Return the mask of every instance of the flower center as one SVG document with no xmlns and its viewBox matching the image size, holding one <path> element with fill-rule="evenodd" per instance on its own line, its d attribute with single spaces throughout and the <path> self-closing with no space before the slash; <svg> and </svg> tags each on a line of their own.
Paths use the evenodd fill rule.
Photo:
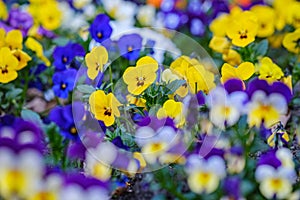
<svg viewBox="0 0 300 200">
<path fill-rule="evenodd" d="M 295 48 L 300 48 L 300 38 L 294 41 L 295 45 Z"/>
<path fill-rule="evenodd" d="M 64 83 L 61 84 L 61 89 L 66 89 L 67 85 Z"/>
<path fill-rule="evenodd" d="M 210 174 L 206 172 L 201 172 L 203 173 L 200 173 L 198 177 L 199 179 L 199 183 L 201 183 L 205 185 L 209 182 L 210 178 Z"/>
<path fill-rule="evenodd" d="M 63 60 L 64 63 L 67 63 L 68 59 L 65 55 L 62 60 Z"/>
<path fill-rule="evenodd" d="M 128 49 L 128 53 L 129 52 L 133 51 L 133 47 L 132 46 L 128 46 L 127 51 Z"/>
<path fill-rule="evenodd" d="M 106 107 L 104 108 L 105 110 L 104 115 L 111 116 L 112 112 L 112 109 L 110 107 Z"/>
<path fill-rule="evenodd" d="M 99 39 L 103 37 L 101 36 L 103 36 L 101 32 L 99 32 L 98 31 L 97 36 Z"/>
<path fill-rule="evenodd" d="M 246 30 L 241 30 L 243 31 L 239 31 L 238 34 L 240 35 L 240 39 L 247 39 L 247 35 L 248 31 Z"/>
<path fill-rule="evenodd" d="M 70 132 L 72 135 L 76 135 L 77 134 L 77 130 L 74 126 L 70 128 Z"/>
<path fill-rule="evenodd" d="M 276 178 L 272 180 L 271 181 L 271 185 L 273 189 L 278 190 L 281 188 L 282 188 L 282 181 L 280 179 Z"/>
<path fill-rule="evenodd" d="M 0 66 L 1 73 L 3 74 L 7 74 L 8 72 L 7 66 L 8 67 L 6 64 L 4 67 Z"/>
<path fill-rule="evenodd" d="M 137 85 L 138 86 L 143 86 L 144 85 L 144 81 L 147 79 L 144 77 L 136 77 Z"/>
</svg>

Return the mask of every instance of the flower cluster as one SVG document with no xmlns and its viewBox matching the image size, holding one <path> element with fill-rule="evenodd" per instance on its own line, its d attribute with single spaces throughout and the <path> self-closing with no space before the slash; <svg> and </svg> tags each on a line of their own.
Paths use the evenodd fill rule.
<svg viewBox="0 0 300 200">
<path fill-rule="evenodd" d="M 300 97 L 300 2 L 295 0 L 282 1 L 246 0 L 215 1 L 209 0 L 103 0 L 99 1 L 85 0 L 58 1 L 54 0 L 0 1 L 0 199 L 48 200 L 140 199 L 286 199 L 295 200 L 300 199 L 300 127 Z"/>
</svg>

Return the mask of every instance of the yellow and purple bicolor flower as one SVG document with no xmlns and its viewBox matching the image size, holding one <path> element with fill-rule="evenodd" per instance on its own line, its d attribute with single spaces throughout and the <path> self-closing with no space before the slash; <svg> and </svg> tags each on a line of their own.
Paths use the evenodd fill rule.
<svg viewBox="0 0 300 200">
<path fill-rule="evenodd" d="M 266 198 L 271 199 L 275 198 L 278 199 L 285 199 L 291 194 L 292 190 L 292 186 L 296 179 L 296 174 L 294 169 L 295 165 L 293 161 L 293 156 L 290 150 L 286 148 L 282 148 L 277 150 L 270 150 L 264 154 L 260 157 L 257 164 L 258 166 L 255 173 L 256 180 L 260 183 L 260 191 Z"/>
<path fill-rule="evenodd" d="M 172 119 L 168 118 L 159 119 L 154 117 L 148 117 L 140 122 L 141 127 L 137 129 L 136 136 L 136 140 L 137 144 L 141 147 L 142 151 L 141 152 L 146 161 L 150 164 L 154 164 L 158 162 L 161 163 L 185 163 L 185 158 L 181 156 L 185 150 L 185 145 L 183 142 L 181 135 L 177 130 Z"/>
<path fill-rule="evenodd" d="M 202 158 L 199 155 L 193 154 L 188 158 L 186 166 L 186 171 L 188 175 L 188 184 L 191 190 L 196 193 L 200 194 L 204 193 L 209 194 L 213 192 L 217 189 L 219 185 L 221 180 L 225 177 L 226 173 L 225 163 L 223 159 L 219 156 L 212 156 L 206 159 Z"/>
<path fill-rule="evenodd" d="M 217 87 L 211 91 L 208 95 L 206 101 L 210 109 L 210 113 L 209 116 L 212 123 L 218 127 L 222 129 L 226 126 L 231 126 L 235 124 L 243 113 L 243 107 L 248 98 L 246 93 L 242 91 L 236 91 L 229 94 L 228 93 L 223 87 Z"/>
<path fill-rule="evenodd" d="M 280 116 L 286 114 L 288 109 L 287 105 L 291 99 L 292 95 L 290 89 L 284 84 L 280 82 L 274 82 L 271 86 L 264 80 L 260 80 L 256 79 L 249 83 L 247 90 L 248 95 L 250 100 L 246 106 L 246 110 L 248 117 L 248 122 L 249 126 L 255 126 L 259 127 L 263 124 L 264 126 L 269 128 L 274 124 L 280 121 Z"/>
</svg>

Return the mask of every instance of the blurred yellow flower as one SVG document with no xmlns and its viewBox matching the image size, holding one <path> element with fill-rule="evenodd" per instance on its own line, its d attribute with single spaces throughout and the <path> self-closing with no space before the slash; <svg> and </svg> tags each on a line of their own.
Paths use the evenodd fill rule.
<svg viewBox="0 0 300 200">
<path fill-rule="evenodd" d="M 240 54 L 236 51 L 232 49 L 229 49 L 229 51 L 223 53 L 222 57 L 224 61 L 230 64 L 231 65 L 236 66 L 234 65 L 239 65 L 242 61 Z"/>
<path fill-rule="evenodd" d="M 143 98 L 139 98 L 134 96 L 130 94 L 126 96 L 127 100 L 128 100 L 129 104 L 133 104 L 137 106 L 138 107 L 145 107 L 146 105 L 146 100 Z"/>
<path fill-rule="evenodd" d="M 11 52 L 13 53 L 13 55 L 17 58 L 19 62 L 17 68 L 16 66 L 16 70 L 20 70 L 27 66 L 27 64 L 31 59 L 31 57 L 25 52 L 21 50 L 15 50 Z"/>
<path fill-rule="evenodd" d="M 216 36 L 212 36 L 214 37 L 210 40 L 209 47 L 215 51 L 219 53 L 223 53 L 228 51 L 230 49 L 230 45 L 231 45 L 229 41 L 226 37 L 222 36 L 224 37 Z"/>
<path fill-rule="evenodd" d="M 99 71 L 102 72 L 103 70 L 103 65 L 107 63 L 108 61 L 108 53 L 105 47 L 101 46 L 99 46 L 93 48 L 90 53 L 87 53 L 85 57 L 86 64 L 88 68 L 87 73 L 88 77 L 93 80 L 96 78 L 99 73 Z"/>
<path fill-rule="evenodd" d="M 6 20 L 8 16 L 7 8 L 5 3 L 1 0 L 0 1 L 0 19 Z"/>
<path fill-rule="evenodd" d="M 180 78 L 186 80 L 189 86 L 190 90 L 190 92 L 194 94 L 195 93 L 199 91 L 204 91 L 202 92 L 208 93 L 211 89 L 215 87 L 214 78 L 214 74 L 206 69 L 205 68 L 202 64 L 197 61 L 199 60 L 189 58 L 188 56 L 181 56 L 171 63 L 170 69 L 174 71 Z"/>
<path fill-rule="evenodd" d="M 8 47 L 2 47 L 0 50 L 0 83 L 7 83 L 11 81 L 16 79 L 18 75 L 16 71 L 17 70 L 18 62 L 17 58 L 14 57 Z"/>
<path fill-rule="evenodd" d="M 222 77 L 221 78 L 221 82 L 224 83 L 228 80 L 232 78 L 236 78 L 242 80 L 247 80 L 254 74 L 255 70 L 255 69 L 254 65 L 250 62 L 242 62 L 238 67 L 234 67 L 227 63 L 224 63 L 221 69 L 221 73 Z"/>
<path fill-rule="evenodd" d="M 59 8 L 58 3 L 54 0 L 48 0 L 44 1 L 31 1 L 28 9 L 34 19 L 36 24 L 41 24 L 44 28 L 48 30 L 52 30 L 56 29 L 61 25 L 62 19 L 62 12 Z"/>
<path fill-rule="evenodd" d="M 22 34 L 20 30 L 12 30 L 10 31 L 6 34 L 4 29 L 0 29 L 0 47 L 4 47 L 4 46 L 8 47 L 12 50 L 17 49 L 22 49 L 22 46 L 23 38 Z"/>
<path fill-rule="evenodd" d="M 157 61 L 152 58 L 148 56 L 147 56 L 140 58 L 137 62 L 136 67 L 128 67 L 125 71 L 123 75 L 123 79 L 124 81 L 128 86 L 128 90 L 131 94 L 135 95 L 139 95 L 140 94 L 150 86 L 156 79 L 156 72 L 158 68 L 158 64 Z"/>
<path fill-rule="evenodd" d="M 97 120 L 99 120 L 103 121 L 106 126 L 110 126 L 114 123 L 115 119 L 115 116 L 119 118 L 120 114 L 118 107 L 122 105 L 116 98 L 112 93 L 107 94 L 107 95 L 101 90 L 97 90 L 90 95 L 89 102 L 91 111 L 94 115 Z"/>
<path fill-rule="evenodd" d="M 214 36 L 217 36 L 222 37 L 226 35 L 226 28 L 223 28 L 229 23 L 230 19 L 230 18 L 229 14 L 223 14 L 219 16 L 212 21 L 209 26 L 210 31 L 212 32 Z"/>
<path fill-rule="evenodd" d="M 38 58 L 40 59 L 44 62 L 46 66 L 50 66 L 51 63 L 50 62 L 44 55 L 43 52 L 43 46 L 36 40 L 31 37 L 30 37 L 26 40 L 25 45 L 26 47 L 31 50 L 35 52 Z"/>
<path fill-rule="evenodd" d="M 300 2 L 296 1 L 294 1 L 289 4 L 285 4 L 286 12 L 285 10 L 287 17 L 287 23 L 293 25 L 296 29 L 299 28 L 300 28 L 300 11 L 299 13 L 300 7 Z"/>
<path fill-rule="evenodd" d="M 157 117 L 160 119 L 168 117 L 172 118 L 175 122 L 178 127 L 182 126 L 185 122 L 184 111 L 184 107 L 183 103 L 174 101 L 175 100 L 167 100 L 163 105 L 163 107 L 159 109 L 157 113 Z"/>
<path fill-rule="evenodd" d="M 294 31 L 294 32 L 286 34 L 286 36 L 284 38 L 282 43 L 285 48 L 289 51 L 296 54 L 300 53 L 300 28 L 299 28 Z"/>
<path fill-rule="evenodd" d="M 258 26 L 257 36 L 260 37 L 266 37 L 270 36 L 274 33 L 275 29 L 275 20 L 276 18 L 274 9 L 271 8 L 271 7 L 264 5 L 256 5 L 252 7 L 250 11 L 251 11 L 255 14 L 257 18 Z"/>
<path fill-rule="evenodd" d="M 174 73 L 173 73 L 171 69 L 167 69 L 163 71 L 162 76 L 162 80 L 165 82 L 169 83 L 175 80 L 182 80 L 181 78 Z M 183 85 L 178 88 L 175 92 L 175 94 L 179 95 L 180 97 L 184 97 L 188 94 L 188 90 L 187 83 L 184 83 Z"/>
<path fill-rule="evenodd" d="M 226 33 L 229 38 L 232 39 L 232 43 L 236 46 L 240 47 L 244 47 L 251 43 L 255 40 L 255 37 L 257 34 L 258 25 L 256 16 L 251 12 L 249 11 L 245 11 L 241 13 L 240 13 L 234 18 L 229 22 L 228 27 Z"/>
<path fill-rule="evenodd" d="M 272 82 L 277 81 L 281 79 L 284 75 L 284 74 L 279 66 L 274 63 L 273 62 L 269 57 L 265 57 L 261 59 L 258 66 L 259 70 L 259 79 L 261 79 L 265 80 L 269 83 L 274 83 Z"/>
</svg>

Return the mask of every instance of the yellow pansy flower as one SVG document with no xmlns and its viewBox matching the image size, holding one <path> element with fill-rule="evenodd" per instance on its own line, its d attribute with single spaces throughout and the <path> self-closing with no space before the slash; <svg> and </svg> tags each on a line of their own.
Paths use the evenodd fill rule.
<svg viewBox="0 0 300 200">
<path fill-rule="evenodd" d="M 101 73 L 103 70 L 103 65 L 107 63 L 108 61 L 108 53 L 105 47 L 101 46 L 99 46 L 93 48 L 90 53 L 87 53 L 85 57 L 86 64 L 88 68 L 87 73 L 88 77 L 93 80 L 98 76 L 100 70 Z"/>
<path fill-rule="evenodd" d="M 242 80 L 246 80 L 250 78 L 254 73 L 255 72 L 255 68 L 253 64 L 250 62 L 242 62 L 238 67 L 234 67 L 231 65 L 227 63 L 224 63 L 221 69 L 221 75 L 222 73 L 221 82 L 223 83 L 232 78 L 236 78 Z"/>
<path fill-rule="evenodd" d="M 40 8 L 39 20 L 42 26 L 47 29 L 50 30 L 58 29 L 61 24 L 62 18 L 62 13 L 59 9 L 58 5 L 55 0 L 54 2 L 49 3 L 44 5 Z"/>
<path fill-rule="evenodd" d="M 171 69 L 167 69 L 163 71 L 162 76 L 162 80 L 165 82 L 169 83 L 175 80 L 181 80 L 179 76 L 178 76 L 174 73 L 173 73 Z M 186 83 L 184 84 L 178 88 L 175 92 L 175 94 L 179 95 L 181 97 L 185 97 L 188 93 L 188 88 Z"/>
<path fill-rule="evenodd" d="M 19 62 L 17 68 L 16 66 L 16 70 L 20 70 L 27 66 L 27 64 L 31 59 L 31 57 L 25 52 L 21 50 L 15 50 L 11 52 L 13 53 L 13 55 L 17 58 Z"/>
<path fill-rule="evenodd" d="M 99 120 L 103 121 L 106 126 L 110 126 L 114 123 L 115 119 L 115 116 L 119 118 L 120 114 L 118 107 L 122 105 L 116 98 L 112 93 L 107 94 L 107 96 L 102 90 L 98 90 L 94 92 L 90 95 L 89 102 L 91 110 L 97 120 Z"/>
<path fill-rule="evenodd" d="M 293 2 L 289 4 L 284 5 L 286 6 L 287 5 L 286 9 L 287 19 L 287 23 L 292 25 L 296 28 L 300 28 L 300 11 L 299 13 L 300 7 L 300 2 L 296 1 Z"/>
<path fill-rule="evenodd" d="M 205 69 L 204 66 L 195 59 L 192 59 L 186 56 L 181 56 L 171 63 L 170 69 L 174 71 L 180 78 L 186 80 L 190 88 L 190 92 L 194 94 L 194 93 L 199 91 L 203 91 L 207 94 L 211 89 L 215 87 L 214 78 L 214 74 L 211 72 Z"/>
<path fill-rule="evenodd" d="M 158 68 L 158 64 L 156 60 L 155 61 L 152 57 L 147 56 L 140 58 L 137 62 L 136 67 L 128 67 L 125 71 L 123 75 L 123 79 L 124 81 L 128 86 L 128 90 L 131 94 L 135 95 L 139 95 L 140 94 L 150 86 L 156 79 L 156 72 Z"/>
<path fill-rule="evenodd" d="M 139 98 L 134 96 L 130 94 L 126 96 L 127 100 L 128 100 L 129 104 L 133 104 L 137 106 L 138 107 L 146 107 L 146 99 L 142 98 Z"/>
<path fill-rule="evenodd" d="M 50 66 L 50 61 L 44 56 L 43 52 L 43 48 L 41 44 L 36 40 L 31 37 L 30 37 L 26 40 L 25 45 L 26 47 L 31 50 L 35 52 L 38 58 L 42 60 L 45 64 L 46 66 Z"/>
<path fill-rule="evenodd" d="M 212 36 L 214 37 L 210 40 L 209 47 L 215 51 L 219 53 L 223 53 L 228 51 L 230 47 L 230 45 L 231 45 L 229 41 L 226 37 L 222 36 L 223 37 L 217 36 Z"/>
<path fill-rule="evenodd" d="M 11 50 L 18 49 L 22 49 L 22 46 L 23 38 L 22 34 L 20 30 L 12 30 L 10 31 L 6 34 L 4 29 L 0 29 L 0 47 L 8 46 Z"/>
<path fill-rule="evenodd" d="M 275 29 L 275 11 L 271 7 L 264 5 L 256 5 L 252 7 L 250 11 L 251 11 L 255 14 L 257 18 L 258 26 L 257 36 L 260 37 L 266 37 L 270 36 L 274 33 Z"/>
<path fill-rule="evenodd" d="M 7 47 L 2 47 L 0 50 L 0 83 L 7 83 L 11 81 L 16 79 L 18 75 L 16 71 L 16 69 L 18 65 L 18 60 L 12 54 L 9 48 Z"/>
<path fill-rule="evenodd" d="M 278 80 L 282 78 L 284 75 L 284 74 L 279 66 L 274 63 L 273 62 L 269 57 L 266 57 L 262 58 L 258 66 L 259 68 L 259 79 L 261 79 L 265 80 L 269 83 L 273 83 L 273 82 Z"/>
<path fill-rule="evenodd" d="M 280 48 L 282 44 L 282 42 L 284 38 L 285 34 L 281 33 L 277 33 L 276 35 L 276 33 L 268 37 L 268 41 L 271 47 L 274 48 Z"/>
<path fill-rule="evenodd" d="M 210 31 L 212 32 L 214 36 L 218 36 L 221 37 L 226 35 L 226 29 L 223 27 L 226 27 L 226 24 L 228 24 L 230 20 L 230 15 L 228 14 L 223 14 L 219 16 L 212 21 L 209 26 Z"/>
<path fill-rule="evenodd" d="M 294 31 L 294 32 L 286 34 L 286 36 L 284 38 L 282 43 L 285 48 L 289 51 L 296 54 L 300 53 L 300 28 L 299 28 Z"/>
<path fill-rule="evenodd" d="M 162 108 L 159 109 L 157 113 L 157 117 L 160 119 L 164 118 L 169 117 L 175 120 L 175 122 L 179 128 L 181 126 L 185 123 L 184 111 L 183 113 L 184 106 L 183 103 L 174 101 L 175 100 L 169 99 L 171 100 L 168 100 L 164 103 Z"/>
<path fill-rule="evenodd" d="M 251 12 L 249 11 L 245 11 L 239 14 L 229 22 L 228 27 L 226 33 L 229 38 L 232 39 L 232 42 L 235 46 L 244 47 L 246 46 L 255 40 L 255 36 L 257 35 L 257 31 L 258 27 L 257 20 L 256 16 Z"/>
<path fill-rule="evenodd" d="M 0 19 L 6 20 L 8 16 L 7 8 L 5 3 L 1 0 L 0 1 Z"/>
<path fill-rule="evenodd" d="M 62 19 L 62 12 L 59 8 L 59 7 L 58 3 L 54 0 L 48 0 L 44 1 L 31 1 L 31 2 L 28 8 L 29 12 L 33 17 L 35 21 L 35 24 L 41 24 L 44 28 L 48 30 L 52 30 L 56 29 L 61 25 Z"/>
<path fill-rule="evenodd" d="M 232 49 L 228 49 L 230 50 L 228 51 L 224 53 L 223 52 L 222 58 L 223 60 L 231 65 L 236 66 L 234 65 L 239 65 L 242 61 L 241 56 L 238 52 Z"/>
</svg>

